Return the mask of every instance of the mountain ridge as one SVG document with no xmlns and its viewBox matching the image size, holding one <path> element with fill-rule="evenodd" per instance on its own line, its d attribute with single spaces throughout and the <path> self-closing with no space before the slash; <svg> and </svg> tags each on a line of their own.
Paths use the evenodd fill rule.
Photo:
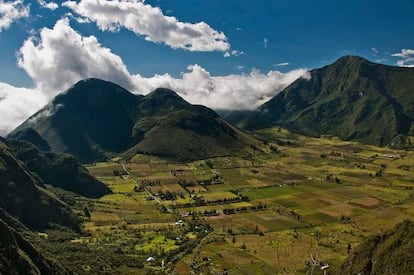
<svg viewBox="0 0 414 275">
<path fill-rule="evenodd" d="M 111 193 L 111 191 L 106 185 L 90 175 L 87 169 L 83 167 L 77 159 L 71 155 L 67 154 L 60 154 L 42 150 L 29 142 L 17 140 L 5 140 L 5 142 L 13 152 L 16 157 L 25 164 L 29 171 L 36 174 L 44 183 L 91 198 L 98 198 L 104 195 Z"/>
<path fill-rule="evenodd" d="M 345 140 L 352 140 L 370 144 L 382 146 L 392 144 L 394 139 L 400 135 L 405 136 L 414 134 L 412 124 L 414 117 L 414 69 L 389 66 L 377 64 L 355 56 L 345 56 L 330 65 L 310 71 L 310 79 L 301 78 L 295 81 L 280 93 L 243 119 L 238 125 L 251 130 L 265 128 L 273 126 L 282 126 L 299 133 L 312 136 L 318 136 L 322 134 L 336 135 Z M 388 125 L 389 129 L 384 129 L 384 125 Z"/>
<path fill-rule="evenodd" d="M 70 153 L 85 163 L 104 160 L 114 155 L 118 155 L 126 152 L 130 155 L 136 153 L 143 153 L 163 156 L 180 160 L 189 160 L 227 155 L 240 152 L 256 140 L 246 133 L 228 124 L 212 110 L 203 106 L 190 104 L 172 90 L 159 88 L 145 96 L 135 95 L 115 84 L 100 79 L 87 79 L 79 82 L 57 96 L 44 108 L 32 116 L 8 135 L 9 139 L 22 139 L 35 144 L 40 144 L 44 148 L 49 146 L 51 151 L 59 153 Z"/>
<path fill-rule="evenodd" d="M 24 130 L 31 129 L 47 142 L 52 151 L 60 153 L 69 153 L 84 161 L 92 161 L 96 159 L 104 159 L 106 151 L 112 152 L 126 149 L 129 142 L 130 130 L 134 122 L 134 107 L 137 103 L 139 98 L 116 84 L 98 79 L 87 79 L 78 82 L 74 85 L 56 97 L 42 109 L 32 116 L 8 135 L 12 139 L 19 139 L 19 133 Z M 25 140 L 31 142 L 31 138 Z"/>
</svg>

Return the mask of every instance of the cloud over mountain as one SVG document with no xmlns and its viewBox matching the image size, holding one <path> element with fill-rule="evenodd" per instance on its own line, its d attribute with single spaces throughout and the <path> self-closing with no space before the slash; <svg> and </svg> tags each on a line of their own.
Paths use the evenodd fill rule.
<svg viewBox="0 0 414 275">
<path fill-rule="evenodd" d="M 414 50 L 412 49 L 402 49 L 401 52 L 392 54 L 392 56 L 401 58 L 401 60 L 397 61 L 397 65 L 403 67 L 414 67 Z"/>
<path fill-rule="evenodd" d="M 30 89 L 22 88 L 17 88 L 10 85 L 4 83 L 0 83 L 0 118 L 1 116 L 0 125 L 0 135 L 5 134 L 14 129 L 14 128 L 25 120 L 32 114 L 37 111 L 47 103 L 46 97 L 41 93 Z"/>
<path fill-rule="evenodd" d="M 204 68 L 196 64 L 187 66 L 187 71 L 182 73 L 181 78 L 175 78 L 168 74 L 156 75 L 147 78 L 140 75 L 130 73 L 121 58 L 102 45 L 94 36 L 83 36 L 71 28 L 69 19 L 65 18 L 58 21 L 52 29 L 43 28 L 40 33 L 40 37 L 31 37 L 25 41 L 18 54 L 18 65 L 25 70 L 37 85 L 37 89 L 43 92 L 50 98 L 81 79 L 94 77 L 104 79 L 118 84 L 136 93 L 146 94 L 159 87 L 169 88 L 175 90 L 192 103 L 203 104 L 213 108 L 251 109 L 256 107 L 276 94 L 306 72 L 303 68 L 285 73 L 274 71 L 263 73 L 257 70 L 253 70 L 248 74 L 235 74 L 224 76 L 213 76 Z"/>
<path fill-rule="evenodd" d="M 187 100 L 194 104 L 202 104 L 212 108 L 239 109 L 253 109 L 271 98 L 295 80 L 305 74 L 306 70 L 299 69 L 284 73 L 276 71 L 271 71 L 264 73 L 254 69 L 248 74 L 233 74 L 225 76 L 214 76 L 201 66 L 196 64 L 187 66 L 187 71 L 182 73 L 180 77 L 176 78 L 168 74 L 155 75 L 151 77 L 145 77 L 129 72 L 121 57 L 115 54 L 101 44 L 95 36 L 83 36 L 72 28 L 68 18 L 63 18 L 56 22 L 53 28 L 43 28 L 40 32 L 39 37 L 33 36 L 28 38 L 23 44 L 18 53 L 18 65 L 25 70 L 32 79 L 36 86 L 34 90 L 16 88 L 2 83 L 0 97 L 4 98 L 0 103 L 8 108 L 2 108 L 2 112 L 7 109 L 7 122 L 0 122 L 0 134 L 5 134 L 27 117 L 39 109 L 51 98 L 81 79 L 94 77 L 110 81 L 118 84 L 135 93 L 146 94 L 159 87 L 169 88 L 174 90 Z"/>
<path fill-rule="evenodd" d="M 154 76 L 150 78 L 145 78 L 135 75 L 134 79 L 140 90 L 146 93 L 158 87 L 164 87 L 172 89 L 176 91 L 187 100 L 193 103 L 205 105 L 212 108 L 221 109 L 253 109 L 264 103 L 282 90 L 295 80 L 305 74 L 307 70 L 301 69 L 294 70 L 287 73 L 283 73 L 276 71 L 270 71 L 266 74 L 254 69 L 248 74 L 233 74 L 225 76 L 213 76 L 204 68 L 196 64 L 188 66 L 188 72 L 182 74 L 181 78 L 174 78 L 167 74 Z"/>
<path fill-rule="evenodd" d="M 94 77 L 105 79 L 113 82 L 118 83 L 128 89 L 135 88 L 129 73 L 120 57 L 112 53 L 110 49 L 104 47 L 100 44 L 95 36 L 90 36 L 84 37 L 70 27 L 69 23 L 69 19 L 65 18 L 56 22 L 55 26 L 51 29 L 44 27 L 40 33 L 40 40 L 35 37 L 31 37 L 25 41 L 18 54 L 18 65 L 25 70 L 28 74 L 36 83 L 39 90 L 51 96 L 64 89 L 83 78 Z"/>
</svg>

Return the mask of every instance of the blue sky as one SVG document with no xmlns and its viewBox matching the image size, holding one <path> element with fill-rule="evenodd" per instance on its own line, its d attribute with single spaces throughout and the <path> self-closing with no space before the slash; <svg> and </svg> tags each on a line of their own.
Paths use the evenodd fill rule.
<svg viewBox="0 0 414 275">
<path fill-rule="evenodd" d="M 365 0 L 338 1 L 316 0 L 277 1 L 263 0 L 250 1 L 238 0 L 178 0 L 174 1 L 160 0 L 79 0 L 75 1 L 23 0 L 0 0 L 0 107 L 12 114 L 13 123 L 5 128 L 0 125 L 0 133 L 5 131 L 40 107 L 52 97 L 80 79 L 88 77 L 100 77 L 117 83 L 137 93 L 146 93 L 160 85 L 174 89 L 187 100 L 214 108 L 226 108 L 243 109 L 256 107 L 276 94 L 308 70 L 330 64 L 343 55 L 358 55 L 375 62 L 391 65 L 410 66 L 414 65 L 414 0 L 381 1 Z M 32 104 L 31 108 L 24 108 L 17 101 L 26 101 Z"/>
<path fill-rule="evenodd" d="M 150 5 L 160 7 L 164 14 L 175 17 L 180 21 L 193 23 L 204 21 L 213 28 L 224 33 L 233 49 L 245 52 L 237 57 L 224 58 L 222 52 L 193 52 L 173 49 L 162 44 L 148 42 L 127 29 L 116 33 L 102 32 L 93 24 L 77 24 L 74 19 L 71 26 L 84 35 L 93 35 L 99 38 L 101 43 L 123 58 L 130 71 L 145 76 L 167 73 L 177 76 L 190 64 L 199 64 L 215 75 L 225 75 L 233 73 L 248 72 L 254 67 L 263 71 L 276 70 L 285 71 L 297 68 L 315 68 L 331 62 L 343 55 L 354 54 L 387 64 L 395 64 L 398 59 L 389 55 L 405 48 L 414 48 L 414 18 L 412 14 L 414 2 L 409 0 L 387 1 L 330 1 L 322 0 L 280 1 L 258 0 L 254 1 L 232 0 L 221 1 L 217 0 L 201 1 L 188 0 L 170 1 L 146 1 Z M 16 52 L 28 37 L 30 31 L 37 31 L 43 27 L 53 27 L 56 21 L 71 9 L 60 7 L 54 11 L 39 7 L 38 1 L 23 1 L 30 5 L 30 18 L 22 18 L 0 33 L 0 81 L 20 86 L 33 85 L 30 77 L 21 69 L 16 66 Z M 274 66 L 280 63 L 290 63 L 286 66 Z M 267 48 L 263 43 L 267 39 Z"/>
</svg>

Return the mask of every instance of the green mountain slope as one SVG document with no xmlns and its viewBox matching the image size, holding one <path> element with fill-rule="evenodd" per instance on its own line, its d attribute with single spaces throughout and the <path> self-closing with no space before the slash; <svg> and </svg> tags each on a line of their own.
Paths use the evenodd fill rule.
<svg viewBox="0 0 414 275">
<path fill-rule="evenodd" d="M 414 274 L 414 223 L 410 221 L 406 221 L 396 226 L 395 229 L 382 235 L 371 238 L 359 246 L 348 258 L 337 271 L 338 274 L 363 274 L 367 275 L 372 274 Z"/>
<path fill-rule="evenodd" d="M 414 117 L 414 69 L 388 66 L 376 64 L 355 56 L 348 56 L 342 58 L 330 65 L 310 72 L 311 79 L 300 78 L 279 94 L 244 119 L 239 125 L 248 129 L 258 129 L 278 125 L 303 134 L 314 136 L 322 134 L 330 134 L 338 136 L 345 140 L 353 140 L 381 146 L 392 144 L 403 146 L 405 141 L 401 136 L 412 135 L 414 131 L 412 124 Z"/>
<path fill-rule="evenodd" d="M 12 139 L 23 139 L 38 145 L 44 139 L 53 152 L 71 153 L 83 162 L 92 162 L 104 159 L 115 154 L 120 154 L 125 152 L 129 155 L 139 152 L 168 157 L 181 160 L 188 160 L 242 153 L 243 149 L 256 141 L 246 133 L 230 125 L 222 119 L 213 111 L 203 106 L 191 105 L 173 91 L 166 89 L 158 89 L 144 97 L 134 95 L 122 88 L 112 83 L 96 79 L 88 79 L 78 83 L 62 94 L 57 96 L 52 102 L 13 131 L 8 137 Z"/>
<path fill-rule="evenodd" d="M 35 180 L 32 176 L 22 165 L 4 143 L 0 141 L 0 208 L 4 209 L 8 214 L 16 218 L 28 227 L 32 229 L 43 229 L 47 228 L 52 224 L 59 224 L 73 229 L 79 231 L 79 221 L 68 206 L 57 198 L 54 194 L 45 188 L 45 186 Z"/>
<path fill-rule="evenodd" d="M 137 121 L 133 129 L 134 135 L 141 137 L 139 142 L 128 151 L 131 152 L 147 153 L 177 159 L 183 161 L 241 153 L 243 149 L 248 144 L 255 142 L 249 135 L 230 125 L 226 122 L 213 111 L 203 106 L 191 105 L 172 91 L 167 89 L 157 89 L 142 99 L 138 109 Z"/>
<path fill-rule="evenodd" d="M 29 170 L 39 176 L 43 182 L 87 197 L 96 198 L 100 197 L 111 192 L 107 186 L 90 175 L 87 169 L 83 167 L 77 159 L 70 155 L 43 151 L 30 143 L 24 141 L 8 140 L 6 142 L 17 158 L 22 161 Z"/>
<path fill-rule="evenodd" d="M 87 79 L 77 83 L 66 91 L 54 98 L 52 102 L 31 117 L 10 135 L 13 139 L 24 139 L 36 145 L 39 144 L 21 133 L 31 129 L 47 142 L 52 151 L 60 153 L 68 153 L 74 155 L 84 162 L 90 162 L 105 159 L 105 154 L 109 152 L 118 152 L 128 148 L 131 141 L 131 130 L 134 124 L 134 109 L 139 101 L 139 97 L 132 94 L 119 86 L 109 82 L 95 79 Z"/>
<path fill-rule="evenodd" d="M 215 109 L 215 110 L 224 120 L 233 125 L 237 125 L 242 121 L 248 116 L 254 112 L 254 110 L 233 110 L 219 109 Z"/>
<path fill-rule="evenodd" d="M 61 265 L 55 262 L 43 254 L 32 242 L 33 239 L 38 237 L 18 221 L 9 216 L 4 210 L 0 208 L 0 274 L 64 274 L 68 273 Z"/>
<path fill-rule="evenodd" d="M 27 128 L 23 130 L 19 132 L 18 132 L 14 138 L 18 140 L 26 141 L 34 145 L 40 149 L 44 151 L 50 151 L 50 148 L 48 144 L 36 131 L 31 128 Z"/>
</svg>

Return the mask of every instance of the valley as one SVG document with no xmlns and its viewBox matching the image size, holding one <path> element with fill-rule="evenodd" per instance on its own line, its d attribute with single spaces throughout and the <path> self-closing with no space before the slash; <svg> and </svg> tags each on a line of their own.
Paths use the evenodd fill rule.
<svg viewBox="0 0 414 275">
<path fill-rule="evenodd" d="M 71 206 L 83 219 L 84 234 L 70 236 L 64 241 L 70 248 L 60 256 L 73 271 L 98 273 L 103 271 L 127 274 L 169 273 L 187 274 L 191 272 L 209 274 L 223 273 L 234 274 L 257 274 L 290 273 L 305 274 L 313 269 L 314 274 L 322 274 L 321 266 L 329 266 L 329 272 L 334 273 L 351 253 L 370 236 L 383 233 L 402 221 L 413 217 L 414 201 L 412 170 L 414 166 L 414 152 L 407 150 L 394 150 L 340 140 L 334 137 L 324 136 L 320 138 L 307 137 L 292 133 L 282 128 L 276 127 L 255 132 L 255 138 L 266 141 L 249 146 L 245 157 L 217 157 L 187 162 L 179 162 L 148 155 L 138 154 L 127 161 L 119 157 L 107 162 L 99 162 L 86 166 L 90 173 L 109 187 L 112 192 L 98 199 L 92 199 L 66 194 L 66 202 L 72 200 Z M 88 249 L 97 255 L 105 252 L 111 260 L 98 263 L 69 261 L 77 250 Z"/>
<path fill-rule="evenodd" d="M 409 241 L 414 232 L 414 188 L 412 172 L 414 168 L 412 99 L 406 95 L 413 83 L 412 70 L 376 64 L 356 56 L 345 56 L 330 65 L 310 71 L 311 79 L 301 77 L 281 92 L 255 110 L 219 114 L 205 106 L 191 104 L 171 89 L 159 88 L 144 96 L 135 94 L 114 83 L 94 78 L 79 81 L 55 97 L 45 106 L 0 140 L 0 225 L 6 234 L 0 241 L 0 271 L 71 274 L 324 274 L 410 274 L 414 272 L 414 244 Z M 395 85 L 401 77 L 406 79 L 405 85 Z"/>
<path fill-rule="evenodd" d="M 0 245 L 0 275 L 119 275 L 289 275 L 414 275 L 414 39 L 414 1 L 216 1 L 75 0 L 67 1 L 39 0 L 0 0 Z"/>
</svg>

